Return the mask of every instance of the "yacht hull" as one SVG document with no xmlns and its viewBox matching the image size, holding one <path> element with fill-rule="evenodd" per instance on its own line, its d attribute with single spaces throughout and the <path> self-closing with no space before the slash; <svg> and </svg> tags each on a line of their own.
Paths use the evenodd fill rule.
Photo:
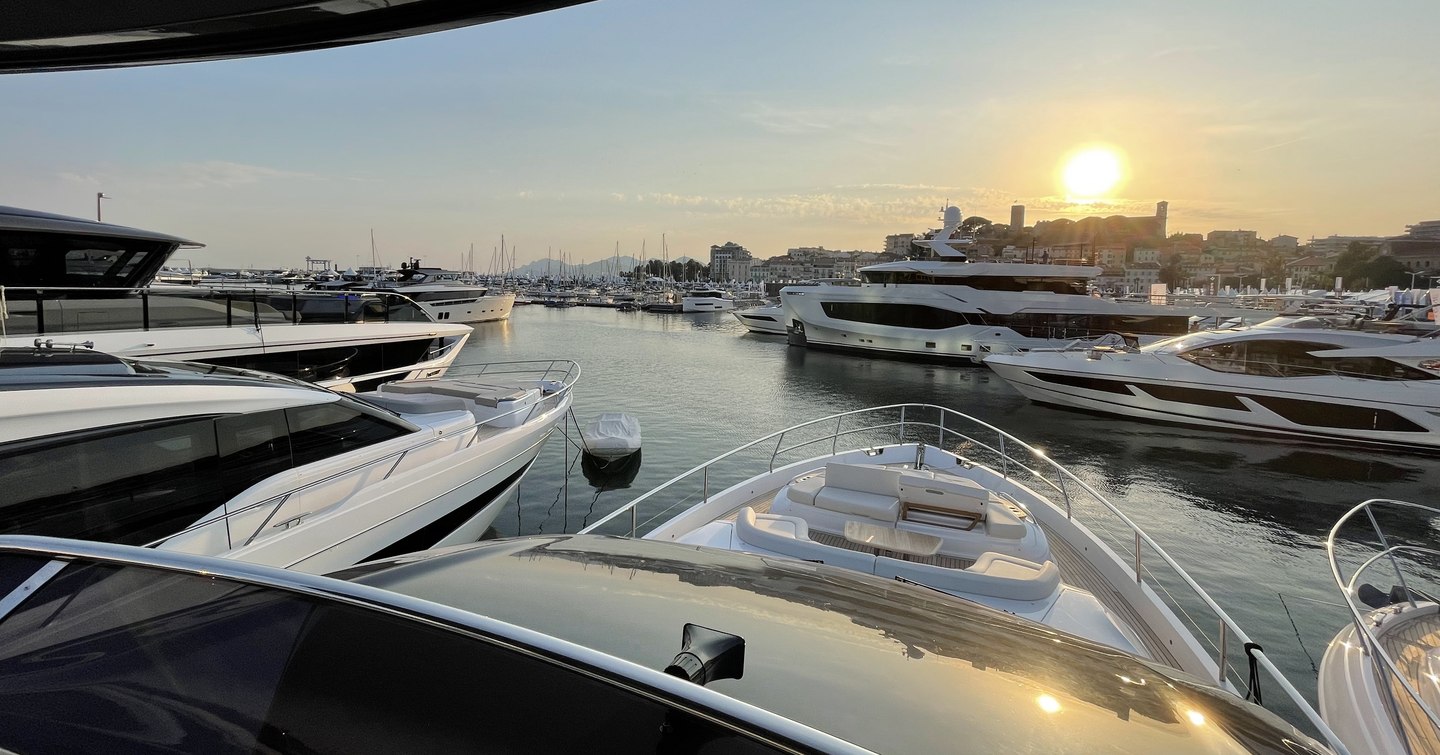
<svg viewBox="0 0 1440 755">
<path fill-rule="evenodd" d="M 731 314 L 751 332 L 772 335 L 787 335 L 785 323 L 786 318 L 783 306 L 775 305 L 735 311 Z"/>
<path fill-rule="evenodd" d="M 331 323 L 311 324 L 157 329 L 145 331 L 93 331 L 47 335 L 43 338 L 65 343 L 90 342 L 95 350 L 127 357 L 202 362 L 231 366 L 250 367 L 297 376 L 330 388 L 364 389 L 391 380 L 441 377 L 459 353 L 472 331 L 468 326 L 447 323 L 419 322 L 415 323 Z M 355 354 L 337 375 L 308 375 L 281 368 L 280 362 L 293 355 L 297 369 L 309 361 L 328 362 L 337 351 Z M 32 346 L 35 335 L 5 337 L 2 346 Z"/>
<path fill-rule="evenodd" d="M 1440 448 L 1440 387 L 1413 382 L 1371 381 L 1335 376 L 1272 378 L 1214 372 L 1176 358 L 1170 361 L 1144 354 L 1127 363 L 1109 355 L 1092 360 L 1083 352 L 1062 352 L 990 357 L 985 363 L 1029 399 L 1041 403 L 1162 422 L 1290 436 L 1309 440 L 1357 442 L 1387 446 L 1432 449 Z"/>
<path fill-rule="evenodd" d="M 423 301 L 417 302 L 421 308 L 427 310 L 436 321 L 469 324 L 496 321 L 508 319 L 516 302 L 515 294 L 503 294 L 459 299 L 452 301 Z"/>
<path fill-rule="evenodd" d="M 1186 332 L 1189 313 L 1151 305 L 1125 305 L 1093 297 L 1035 291 L 1006 292 L 984 291 L 962 286 L 909 285 L 903 286 L 870 286 L 789 287 L 781 291 L 790 330 L 803 329 L 803 340 L 808 347 L 939 361 L 960 361 L 979 364 L 992 354 L 1016 353 L 1038 348 L 1053 348 L 1116 332 L 1135 333 L 1142 342 Z"/>
<path fill-rule="evenodd" d="M 466 449 L 420 468 L 417 474 L 400 475 L 371 484 L 333 511 L 299 515 L 299 522 L 223 554 L 227 557 L 320 574 L 379 558 L 478 538 L 491 524 L 572 403 L 568 393 L 558 403 L 525 424 L 476 439 Z M 287 511 L 288 522 L 297 519 Z"/>
</svg>

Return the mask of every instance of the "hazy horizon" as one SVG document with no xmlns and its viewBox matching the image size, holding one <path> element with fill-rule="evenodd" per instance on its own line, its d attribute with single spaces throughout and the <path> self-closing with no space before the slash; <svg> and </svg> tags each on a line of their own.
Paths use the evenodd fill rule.
<svg viewBox="0 0 1440 755">
<path fill-rule="evenodd" d="M 199 266 L 302 266 L 305 256 L 333 259 L 341 268 L 369 262 L 372 228 L 380 258 L 393 265 L 413 255 L 448 267 L 474 243 L 476 267 L 484 269 L 503 233 L 522 263 L 563 252 L 577 263 L 621 255 L 659 257 L 662 233 L 670 256 L 706 259 L 709 246 L 734 240 L 764 258 L 797 246 L 879 250 L 885 235 L 934 228 L 943 203 L 1004 224 L 1013 201 L 1027 205 L 1026 224 L 1059 217 L 1153 214 L 1155 201 L 1169 201 L 1169 231 L 1255 230 L 1262 236 L 1397 235 L 1411 222 L 1440 218 L 1440 103 L 1440 66 L 1426 38 L 1440 23 L 1440 4 L 1304 2 L 1159 7 L 1133 2 L 964 6 L 938 0 L 882 4 L 603 0 L 554 12 L 438 34 L 327 51 L 179 66 L 0 76 L 7 117 L 0 121 L 0 203 L 93 218 L 96 191 L 105 191 L 104 220 L 193 238 L 209 248 L 177 254 Z M 1098 143 L 1123 155 L 1123 180 L 1104 201 L 1080 206 L 1067 199 L 1059 177 L 1068 154 Z"/>
</svg>

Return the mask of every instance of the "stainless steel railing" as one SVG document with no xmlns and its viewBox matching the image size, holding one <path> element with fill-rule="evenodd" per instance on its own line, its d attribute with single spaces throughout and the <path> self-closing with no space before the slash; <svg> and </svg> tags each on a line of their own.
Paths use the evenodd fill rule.
<svg viewBox="0 0 1440 755">
<path fill-rule="evenodd" d="M 121 330 L 151 330 L 186 327 L 275 327 L 299 324 L 373 322 L 432 322 L 431 315 L 409 298 L 397 293 L 309 290 L 214 289 L 197 285 L 155 288 L 4 287 L 4 331 L 9 335 L 34 335 Z M 192 311 L 179 313 L 173 305 L 178 299 L 196 303 Z"/>
<path fill-rule="evenodd" d="M 718 468 L 755 451 L 768 471 L 803 458 L 781 459 L 809 447 L 835 454 L 841 438 L 855 438 L 873 443 L 858 448 L 915 445 L 915 463 L 923 464 L 925 445 L 953 449 L 965 464 L 984 464 L 1009 480 L 1053 491 L 1066 517 L 1078 520 L 1119 556 L 1129 556 L 1135 581 L 1150 588 L 1193 633 L 1213 651 L 1218 683 L 1245 690 L 1248 685 L 1228 659 L 1232 644 L 1246 648 L 1246 654 L 1274 680 L 1294 706 L 1339 754 L 1347 751 L 1307 701 L 1248 635 L 1163 548 L 1102 494 L 1032 445 L 975 417 L 940 406 L 925 404 L 895 404 L 835 414 L 788 427 L 718 456 L 645 493 L 580 531 L 584 534 L 603 532 L 640 536 L 694 504 L 708 500 Z M 694 485 L 698 478 L 699 498 L 692 492 L 668 501 L 663 498 Z M 752 467 L 729 484 L 755 475 Z M 628 520 L 629 528 L 615 531 L 615 523 Z M 1210 613 L 1208 618 L 1194 615 L 1201 610 Z M 639 518 L 643 506 L 647 518 Z"/>
<path fill-rule="evenodd" d="M 1392 499 L 1369 499 L 1352 508 L 1337 521 L 1327 537 L 1326 548 L 1333 579 L 1346 598 L 1345 602 L 1364 652 L 1370 659 L 1378 679 L 1398 682 L 1409 702 L 1422 712 L 1436 732 L 1440 734 L 1440 716 L 1401 671 L 1371 629 L 1372 622 L 1364 617 L 1371 609 L 1363 610 L 1356 605 L 1355 595 L 1361 579 L 1371 568 L 1382 562 L 1388 563 L 1396 576 L 1405 601 L 1412 608 L 1416 608 L 1416 600 L 1401 561 L 1406 556 L 1427 556 L 1440 560 L 1440 549 L 1394 542 L 1380 525 L 1375 513 L 1376 509 L 1405 510 L 1440 517 L 1440 508 Z M 1379 544 L 1379 550 L 1362 562 L 1347 579 L 1341 564 L 1338 543 L 1342 531 L 1351 520 L 1363 512 Z M 1394 684 L 1381 683 L 1375 686 L 1386 693 L 1392 724 L 1402 733 L 1412 723 L 1400 713 Z"/>
</svg>

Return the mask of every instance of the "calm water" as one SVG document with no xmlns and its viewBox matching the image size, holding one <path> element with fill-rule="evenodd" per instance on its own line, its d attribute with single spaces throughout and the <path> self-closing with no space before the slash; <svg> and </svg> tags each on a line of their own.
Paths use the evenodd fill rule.
<svg viewBox="0 0 1440 755">
<path fill-rule="evenodd" d="M 457 364 L 562 357 L 579 362 L 585 372 L 576 390 L 575 412 L 581 425 L 603 411 L 623 411 L 639 417 L 643 430 L 643 462 L 629 489 L 600 490 L 588 484 L 575 453 L 569 453 L 569 483 L 566 491 L 567 448 L 556 436 L 523 482 L 518 505 L 502 513 L 495 528 L 500 535 L 575 531 L 644 492 L 717 455 L 782 428 L 833 413 L 890 403 L 921 402 L 943 405 L 980 418 L 1038 446 L 1121 507 L 1176 559 L 1313 699 L 1315 663 L 1346 616 L 1336 597 L 1323 547 L 1327 530 L 1346 509 L 1367 498 L 1390 497 L 1425 502 L 1440 501 L 1440 459 L 1150 424 L 1035 406 L 986 370 L 853 357 L 788 347 L 783 337 L 751 335 L 729 314 L 657 315 L 585 308 L 557 309 L 518 307 L 509 322 L 480 324 Z M 1419 519 L 1394 525 L 1425 535 L 1431 523 Z"/>
</svg>

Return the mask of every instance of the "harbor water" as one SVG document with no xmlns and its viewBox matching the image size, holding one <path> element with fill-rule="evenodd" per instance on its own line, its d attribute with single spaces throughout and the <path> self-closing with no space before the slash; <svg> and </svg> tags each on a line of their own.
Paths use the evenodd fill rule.
<svg viewBox="0 0 1440 755">
<path fill-rule="evenodd" d="M 553 358 L 575 359 L 585 371 L 576 391 L 575 413 L 580 426 L 602 412 L 626 412 L 639 418 L 645 440 L 638 472 L 592 485 L 582 470 L 576 426 L 552 438 L 522 484 L 518 499 L 495 523 L 495 535 L 574 532 L 657 485 L 728 450 L 780 429 L 830 414 L 878 405 L 912 402 L 942 405 L 986 421 L 1038 447 L 1119 506 L 1195 578 L 1313 702 L 1316 667 L 1328 641 L 1348 618 L 1331 579 L 1324 546 L 1330 525 L 1355 503 L 1378 496 L 1432 503 L 1440 499 L 1440 459 L 1430 456 L 1155 424 L 1034 405 L 985 368 L 912 363 L 814 351 L 788 346 L 784 337 L 749 334 L 729 312 L 687 315 L 530 306 L 517 308 L 510 320 L 479 325 L 456 365 Z M 1420 517 L 1386 524 L 1415 538 L 1436 538 L 1435 523 Z"/>
</svg>

